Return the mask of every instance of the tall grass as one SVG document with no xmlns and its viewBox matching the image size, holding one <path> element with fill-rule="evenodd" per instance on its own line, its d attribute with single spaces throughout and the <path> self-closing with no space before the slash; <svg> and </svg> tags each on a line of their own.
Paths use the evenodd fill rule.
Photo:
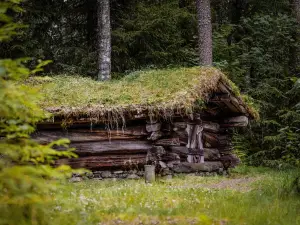
<svg viewBox="0 0 300 225">
<path fill-rule="evenodd" d="M 53 201 L 48 203 L 46 208 L 39 205 L 32 207 L 34 211 L 26 212 L 37 215 L 31 224 L 73 225 L 106 224 L 199 224 L 209 225 L 230 224 L 263 225 L 270 224 L 295 225 L 300 224 L 300 197 L 291 185 L 295 178 L 299 175 L 299 171 L 279 171 L 263 168 L 239 167 L 231 172 L 231 177 L 204 177 L 185 175 L 181 175 L 169 180 L 160 179 L 153 184 L 145 184 L 143 180 L 126 180 L 116 181 L 110 180 L 102 181 L 88 180 L 78 183 L 69 183 L 61 189 L 52 193 Z M 17 206 L 13 212 L 7 210 L 0 203 L 0 224 L 20 224 L 19 218 L 25 216 L 23 211 L 19 211 Z"/>
<path fill-rule="evenodd" d="M 82 183 L 70 184 L 64 189 L 59 191 L 55 196 L 55 204 L 48 207 L 49 219 L 55 224 L 253 224 L 257 225 L 274 224 L 293 225 L 300 224 L 300 198 L 287 188 L 298 171 L 273 171 L 260 168 L 256 169 L 242 168 L 233 172 L 233 178 L 213 177 L 180 176 L 170 181 L 161 180 L 152 185 L 145 184 L 142 180 L 136 181 L 87 181 Z M 246 188 L 240 190 L 236 187 L 216 188 L 212 185 L 222 182 L 230 182 L 237 179 L 248 179 L 253 178 L 251 182 L 244 184 Z M 239 170 L 244 170 L 243 175 L 239 174 Z"/>
</svg>

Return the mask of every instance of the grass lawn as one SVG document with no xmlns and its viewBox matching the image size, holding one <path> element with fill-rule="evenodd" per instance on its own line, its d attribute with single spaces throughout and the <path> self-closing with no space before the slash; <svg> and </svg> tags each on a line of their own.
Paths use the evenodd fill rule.
<svg viewBox="0 0 300 225">
<path fill-rule="evenodd" d="M 218 225 L 233 224 L 244 224 L 263 225 L 272 224 L 293 225 L 300 224 L 300 197 L 290 191 L 289 184 L 298 171 L 283 172 L 257 168 L 240 167 L 229 178 L 219 177 L 177 176 L 171 180 L 159 180 L 154 184 L 145 184 L 143 180 L 101 181 L 89 180 L 78 183 L 70 183 L 66 188 L 59 191 L 55 196 L 54 205 L 49 206 L 49 217 L 56 225 L 63 224 L 144 224 L 214 224 Z"/>
</svg>

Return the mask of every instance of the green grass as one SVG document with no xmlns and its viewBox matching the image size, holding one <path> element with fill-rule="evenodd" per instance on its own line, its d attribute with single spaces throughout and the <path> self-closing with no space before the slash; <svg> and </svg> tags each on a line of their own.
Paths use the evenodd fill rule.
<svg viewBox="0 0 300 225">
<path fill-rule="evenodd" d="M 295 225 L 300 224 L 300 198 L 295 193 L 291 193 L 288 185 L 297 172 L 293 171 L 282 172 L 263 169 L 251 169 L 244 167 L 236 169 L 231 178 L 217 177 L 179 176 L 170 181 L 160 180 L 151 185 L 144 184 L 143 180 L 133 181 L 85 181 L 80 183 L 70 184 L 56 194 L 54 204 L 48 207 L 47 214 L 52 224 L 151 224 L 244 224 L 263 225 L 270 224 Z M 230 183 L 238 180 L 247 182 L 237 183 L 232 186 L 216 186 L 220 184 Z"/>
<path fill-rule="evenodd" d="M 139 71 L 130 74 L 120 80 L 114 80 L 107 82 L 98 82 L 89 78 L 78 76 L 70 76 L 64 75 L 42 78 L 32 78 L 27 81 L 26 85 L 34 86 L 38 88 L 44 99 L 40 103 L 41 106 L 51 112 L 65 114 L 92 114 L 96 117 L 109 111 L 121 114 L 125 111 L 139 111 L 146 109 L 156 111 L 183 109 L 189 111 L 196 105 L 203 107 L 208 95 L 217 89 L 217 85 L 220 79 L 227 83 L 237 95 L 240 95 L 237 88 L 225 75 L 215 68 L 203 67 L 194 67 L 190 68 L 185 68 Z M 249 112 L 255 114 L 255 109 Z"/>
</svg>

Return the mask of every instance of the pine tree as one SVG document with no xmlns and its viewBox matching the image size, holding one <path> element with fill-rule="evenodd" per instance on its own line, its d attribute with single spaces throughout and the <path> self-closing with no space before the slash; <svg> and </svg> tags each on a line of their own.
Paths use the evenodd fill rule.
<svg viewBox="0 0 300 225">
<path fill-rule="evenodd" d="M 98 80 L 101 81 L 110 80 L 111 78 L 111 33 L 110 12 L 110 1 L 108 0 L 98 0 Z"/>
<path fill-rule="evenodd" d="M 212 65 L 212 30 L 211 17 L 211 13 L 210 0 L 196 0 L 197 15 L 198 23 L 198 34 L 199 56 L 199 61 L 200 65 L 208 66 Z"/>
</svg>

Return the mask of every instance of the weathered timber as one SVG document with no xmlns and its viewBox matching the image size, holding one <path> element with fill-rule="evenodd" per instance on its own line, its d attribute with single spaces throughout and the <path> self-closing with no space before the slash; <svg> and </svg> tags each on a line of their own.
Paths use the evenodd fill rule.
<svg viewBox="0 0 300 225">
<path fill-rule="evenodd" d="M 185 173 L 202 172 L 209 172 L 218 171 L 221 169 L 223 169 L 223 165 L 222 162 L 218 161 L 212 162 L 207 161 L 203 163 L 190 163 L 184 162 L 173 166 L 172 170 L 175 172 L 180 173 Z"/>
<path fill-rule="evenodd" d="M 188 142 L 186 146 L 189 150 L 191 147 L 191 146 L 192 142 L 191 144 L 192 138 L 191 138 L 193 135 L 193 128 L 194 128 L 192 124 L 187 124 L 186 131 L 188 135 Z"/>
<path fill-rule="evenodd" d="M 153 183 L 155 180 L 155 166 L 153 165 L 144 165 L 145 175 L 145 182 L 148 183 Z"/>
<path fill-rule="evenodd" d="M 60 165 L 65 164 L 69 165 L 73 168 L 84 168 L 92 170 L 101 170 L 109 168 L 120 167 L 127 168 L 125 167 L 130 167 L 134 165 L 144 165 L 146 162 L 146 155 L 144 154 L 136 154 L 132 155 L 121 155 L 99 156 L 91 156 L 83 157 L 72 159 L 60 159 L 56 161 L 56 165 Z"/>
<path fill-rule="evenodd" d="M 219 146 L 219 139 L 217 134 L 207 132 L 203 132 L 203 138 L 204 142 L 208 144 L 212 147 L 216 147 Z"/>
<path fill-rule="evenodd" d="M 222 82 L 219 82 L 218 87 L 221 92 L 226 94 L 230 94 L 231 92 L 230 88 Z"/>
<path fill-rule="evenodd" d="M 156 123 L 152 124 L 147 124 L 146 127 L 147 132 L 151 133 L 149 132 L 155 132 L 160 130 L 161 128 L 161 124 L 159 123 Z"/>
<path fill-rule="evenodd" d="M 245 108 L 241 105 L 241 101 L 239 100 L 235 97 L 231 95 L 230 98 L 230 102 L 238 109 L 240 113 L 247 114 L 247 112 Z"/>
<path fill-rule="evenodd" d="M 144 138 L 148 135 L 142 130 L 109 130 L 78 130 L 74 131 L 39 131 L 33 134 L 32 137 L 36 140 L 41 143 L 48 143 L 55 140 L 62 138 L 68 138 L 72 143 L 81 142 L 106 141 L 111 140 L 122 140 L 135 139 Z"/>
<path fill-rule="evenodd" d="M 154 144 L 158 146 L 177 146 L 181 145 L 181 142 L 179 138 L 163 138 L 165 139 L 161 139 L 155 142 Z"/>
<path fill-rule="evenodd" d="M 222 95 L 217 95 L 210 99 L 209 101 L 215 103 L 223 108 L 224 108 L 223 105 L 227 105 L 225 106 L 231 111 L 235 113 L 239 113 L 240 111 L 240 109 L 235 106 L 231 101 L 231 96 L 228 94 L 220 94 Z"/>
<path fill-rule="evenodd" d="M 222 101 L 231 111 L 236 113 L 240 113 L 241 111 L 239 107 L 239 104 L 234 104 L 231 99 L 231 96 L 222 96 L 221 98 L 220 96 L 220 101 Z"/>
<path fill-rule="evenodd" d="M 202 138 L 203 131 L 203 127 L 198 125 L 197 128 L 197 135 L 198 147 L 197 145 L 200 155 L 200 161 L 198 161 L 196 162 L 204 163 L 204 157 L 203 142 L 203 136 Z"/>
<path fill-rule="evenodd" d="M 221 82 L 219 82 L 218 86 L 220 91 L 227 94 L 230 94 L 230 99 L 232 104 L 237 108 L 238 108 L 241 113 L 246 114 L 247 112 L 247 111 L 244 106 L 242 100 L 235 97 L 234 97 L 232 89 L 223 83 Z"/>
<path fill-rule="evenodd" d="M 172 146 L 168 148 L 170 149 L 170 151 L 178 154 L 181 156 L 186 157 L 188 154 L 193 155 L 199 155 L 199 151 L 197 150 L 189 150 L 184 146 Z M 210 148 L 205 148 L 203 149 L 204 153 L 204 159 L 209 161 L 213 161 L 221 159 L 220 158 L 220 154 L 218 149 Z"/>
<path fill-rule="evenodd" d="M 219 132 L 220 127 L 221 126 L 217 123 L 206 121 L 197 121 L 196 119 L 195 123 L 201 125 L 202 125 L 204 131 L 212 132 L 217 133 Z M 186 132 L 187 124 L 188 126 L 187 122 L 177 122 L 173 123 L 173 131 L 177 133 L 177 132 L 180 133 L 184 131 L 186 136 L 188 136 L 188 133 Z"/>
<path fill-rule="evenodd" d="M 204 109 L 204 112 L 207 114 L 211 115 L 213 117 L 217 116 L 220 112 L 220 107 L 208 107 Z"/>
<path fill-rule="evenodd" d="M 208 122 L 203 122 L 202 127 L 203 125 L 203 130 L 206 131 L 216 133 L 218 133 L 220 129 L 220 125 L 218 123 Z"/>
<path fill-rule="evenodd" d="M 163 161 L 168 161 L 166 162 L 171 161 L 177 161 L 179 160 L 180 162 L 180 156 L 176 153 L 172 152 L 168 152 L 162 156 L 161 159 Z"/>
<path fill-rule="evenodd" d="M 171 125 L 173 126 L 173 131 L 176 131 L 180 129 L 186 129 L 187 127 L 187 122 L 175 122 Z"/>
<path fill-rule="evenodd" d="M 75 148 L 75 153 L 81 156 L 86 155 L 90 155 L 119 154 L 124 154 L 141 153 L 145 153 L 152 148 L 152 144 L 147 141 L 133 140 L 131 141 L 113 141 L 93 142 L 75 143 L 71 143 L 70 146 L 71 147 Z"/>
<path fill-rule="evenodd" d="M 224 119 L 225 120 L 220 123 L 221 128 L 222 127 L 244 127 L 248 125 L 249 121 L 248 117 L 246 116 L 238 116 L 236 117 L 232 117 Z"/>
<path fill-rule="evenodd" d="M 151 133 L 150 137 L 147 138 L 148 140 L 155 141 L 162 137 L 163 136 L 163 132 L 159 131 L 155 131 Z"/>
<path fill-rule="evenodd" d="M 172 135 L 181 138 L 179 139 L 184 139 L 187 143 L 188 141 L 188 135 L 186 130 L 184 129 L 185 130 L 181 129 L 180 130 L 178 129 L 172 132 L 174 133 Z"/>
</svg>

